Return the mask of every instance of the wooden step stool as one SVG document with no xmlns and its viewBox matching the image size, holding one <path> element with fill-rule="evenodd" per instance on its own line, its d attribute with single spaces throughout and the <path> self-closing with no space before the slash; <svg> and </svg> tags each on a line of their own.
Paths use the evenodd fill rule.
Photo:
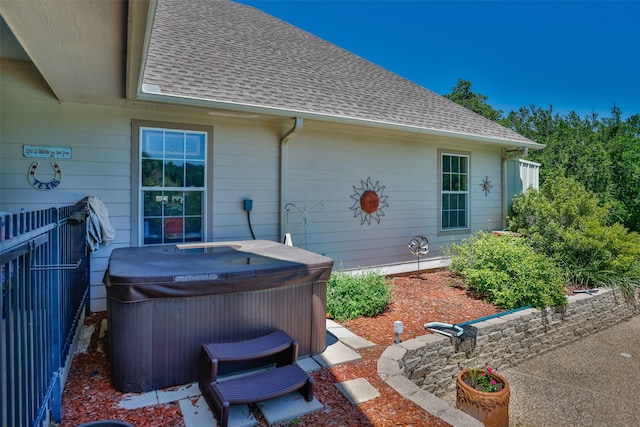
<svg viewBox="0 0 640 427">
<path fill-rule="evenodd" d="M 282 330 L 278 330 L 267 335 L 250 340 L 228 343 L 218 343 L 206 344 L 202 346 L 199 364 L 199 387 L 208 404 L 222 427 L 227 427 L 230 405 L 254 403 L 278 397 L 298 390 L 307 402 L 313 399 L 313 381 L 304 370 L 296 364 L 298 348 L 297 342 Z M 262 366 L 267 366 L 275 364 L 275 368 L 255 372 L 239 377 L 218 382 L 218 371 L 221 365 L 247 361 L 255 362 Z"/>
</svg>

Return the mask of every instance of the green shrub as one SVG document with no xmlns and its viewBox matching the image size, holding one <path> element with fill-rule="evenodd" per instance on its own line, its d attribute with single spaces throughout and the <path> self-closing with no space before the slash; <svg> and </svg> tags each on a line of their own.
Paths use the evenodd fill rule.
<svg viewBox="0 0 640 427">
<path fill-rule="evenodd" d="M 336 321 L 344 321 L 356 318 L 361 316 L 372 317 L 377 315 L 384 311 L 391 300 L 391 285 L 385 276 L 381 275 L 374 271 L 369 271 L 357 274 L 351 274 L 341 271 L 333 271 L 327 283 L 327 311 Z"/>
<path fill-rule="evenodd" d="M 554 306 L 563 306 L 567 304 L 562 272 L 553 262 L 543 255 L 536 252 L 525 239 L 511 236 L 496 236 L 483 232 L 478 232 L 473 236 L 449 247 L 448 251 L 451 258 L 450 269 L 464 278 L 468 289 L 480 295 L 490 302 L 506 309 L 514 309 L 529 305 L 539 308 Z"/>
<path fill-rule="evenodd" d="M 627 288 L 640 285 L 640 236 L 634 232 L 630 232 L 620 224 L 608 225 L 609 210 L 608 206 L 599 206 L 597 197 L 572 179 L 558 177 L 552 180 L 547 180 L 541 191 L 531 190 L 515 199 L 509 219 L 509 225 L 512 231 L 519 232 L 529 239 L 535 249 L 553 259 L 563 270 L 569 281 L 577 285 L 589 287 L 622 284 Z"/>
</svg>

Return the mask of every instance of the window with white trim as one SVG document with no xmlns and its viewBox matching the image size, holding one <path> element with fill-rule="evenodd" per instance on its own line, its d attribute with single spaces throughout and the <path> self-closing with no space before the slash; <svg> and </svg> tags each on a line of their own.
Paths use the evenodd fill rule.
<svg viewBox="0 0 640 427">
<path fill-rule="evenodd" d="M 207 182 L 207 132 L 166 128 L 140 126 L 138 130 L 139 146 L 139 163 L 138 168 L 140 225 L 138 229 L 140 243 L 145 245 L 154 244 L 177 243 L 205 240 L 205 214 Z"/>
<path fill-rule="evenodd" d="M 441 176 L 441 198 L 440 202 L 441 212 L 441 231 L 468 229 L 469 207 L 469 193 L 468 189 L 469 167 L 469 156 L 465 155 L 448 153 L 441 153 L 441 162 L 440 166 Z"/>
</svg>

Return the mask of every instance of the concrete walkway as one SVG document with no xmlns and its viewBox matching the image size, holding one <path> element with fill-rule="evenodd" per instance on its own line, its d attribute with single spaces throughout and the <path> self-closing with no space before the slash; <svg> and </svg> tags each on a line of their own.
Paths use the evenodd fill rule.
<svg viewBox="0 0 640 427">
<path fill-rule="evenodd" d="M 629 320 L 570 344 L 534 358 L 513 368 L 500 371 L 509 380 L 511 388 L 510 413 L 510 427 L 559 427 L 590 426 L 595 427 L 640 426 L 640 316 L 635 316 Z"/>
</svg>

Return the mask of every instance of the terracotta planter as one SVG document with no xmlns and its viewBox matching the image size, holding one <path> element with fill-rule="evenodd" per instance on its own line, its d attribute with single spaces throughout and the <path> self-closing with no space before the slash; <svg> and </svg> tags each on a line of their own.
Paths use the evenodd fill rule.
<svg viewBox="0 0 640 427">
<path fill-rule="evenodd" d="M 510 394 L 510 388 L 507 380 L 503 377 L 494 373 L 493 377 L 504 384 L 504 388 L 497 392 L 482 392 L 477 390 L 466 384 L 464 380 L 469 376 L 469 370 L 463 370 L 458 373 L 456 380 L 457 402 L 457 408 L 480 421 L 487 427 L 509 427 L 509 415 L 508 411 Z"/>
</svg>

